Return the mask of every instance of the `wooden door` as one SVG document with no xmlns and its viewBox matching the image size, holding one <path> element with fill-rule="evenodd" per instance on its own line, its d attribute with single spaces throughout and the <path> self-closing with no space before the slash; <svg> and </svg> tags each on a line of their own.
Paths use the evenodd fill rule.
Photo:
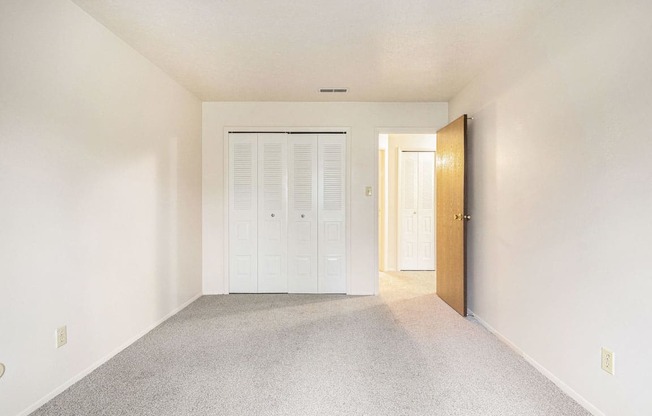
<svg viewBox="0 0 652 416">
<path fill-rule="evenodd" d="M 467 313 L 466 290 L 466 250 L 465 237 L 466 221 L 471 218 L 466 211 L 465 198 L 465 152 L 467 121 L 468 116 L 464 115 L 437 132 L 436 176 L 437 184 L 437 225 L 436 256 L 437 268 L 437 295 L 464 317 Z"/>
</svg>

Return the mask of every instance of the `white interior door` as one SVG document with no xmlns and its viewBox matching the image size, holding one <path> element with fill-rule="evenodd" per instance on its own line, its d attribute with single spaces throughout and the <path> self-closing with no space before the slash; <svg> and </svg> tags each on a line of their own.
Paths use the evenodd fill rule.
<svg viewBox="0 0 652 416">
<path fill-rule="evenodd" d="M 345 210 L 346 136 L 339 134 L 327 134 L 318 136 L 318 181 L 319 195 L 318 200 L 319 210 L 318 214 L 319 230 L 318 256 L 319 260 L 319 293 L 346 293 L 346 251 L 345 228 L 346 219 Z"/>
<path fill-rule="evenodd" d="M 434 152 L 400 152 L 400 201 L 399 270 L 435 270 L 435 203 Z"/>
<path fill-rule="evenodd" d="M 254 293 L 258 291 L 257 280 L 257 226 L 258 222 L 257 211 L 257 134 L 229 134 L 229 141 L 229 289 L 231 293 Z"/>
<path fill-rule="evenodd" d="M 287 159 L 286 155 L 287 141 L 287 134 L 258 134 L 258 287 L 258 293 L 282 293 L 288 291 L 287 268 Z"/>
<path fill-rule="evenodd" d="M 318 135 L 301 134 L 288 136 L 288 292 L 293 293 L 319 293 L 318 266 L 318 161 Z"/>
<path fill-rule="evenodd" d="M 418 152 L 419 164 L 418 187 L 417 234 L 418 232 L 417 267 L 418 270 L 435 270 L 435 175 L 435 159 L 434 152 Z"/>
<path fill-rule="evenodd" d="M 399 270 L 418 270 L 418 253 L 419 244 L 418 239 L 419 235 L 418 228 L 418 202 L 419 180 L 419 153 L 415 152 L 400 152 L 400 226 L 399 245 L 400 249 L 399 264 Z"/>
</svg>

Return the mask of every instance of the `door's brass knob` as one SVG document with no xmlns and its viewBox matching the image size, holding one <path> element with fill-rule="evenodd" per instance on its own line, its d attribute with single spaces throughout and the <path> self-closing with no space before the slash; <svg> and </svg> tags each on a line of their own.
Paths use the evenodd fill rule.
<svg viewBox="0 0 652 416">
<path fill-rule="evenodd" d="M 462 214 L 455 214 L 454 217 L 455 220 L 462 220 L 462 216 L 463 218 Z"/>
</svg>

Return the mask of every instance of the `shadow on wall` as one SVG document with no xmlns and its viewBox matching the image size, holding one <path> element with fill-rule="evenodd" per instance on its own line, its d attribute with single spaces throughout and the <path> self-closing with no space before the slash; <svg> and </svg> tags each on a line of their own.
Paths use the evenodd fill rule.
<svg viewBox="0 0 652 416">
<path fill-rule="evenodd" d="M 487 279 L 480 276 L 477 270 L 482 270 L 486 273 L 495 273 L 498 280 L 503 271 L 484 266 L 487 258 L 496 258 L 496 252 L 499 248 L 484 241 L 488 228 L 495 228 L 499 223 L 498 219 L 499 205 L 490 203 L 499 195 L 498 174 L 497 136 L 496 129 L 496 105 L 492 103 L 472 115 L 473 119 L 468 122 L 467 139 L 467 188 L 466 197 L 467 211 L 471 213 L 473 220 L 467 223 L 467 292 L 469 309 L 474 310 L 476 306 L 474 302 L 474 292 L 478 290 L 483 293 L 491 293 L 499 288 L 495 286 L 483 287 Z M 482 299 L 490 302 L 498 298 L 494 296 L 487 296 Z M 476 136 L 478 131 L 482 131 L 486 134 L 481 137 Z"/>
</svg>

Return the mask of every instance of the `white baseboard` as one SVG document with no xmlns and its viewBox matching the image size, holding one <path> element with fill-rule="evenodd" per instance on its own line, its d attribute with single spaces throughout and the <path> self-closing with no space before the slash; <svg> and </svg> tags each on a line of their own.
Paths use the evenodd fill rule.
<svg viewBox="0 0 652 416">
<path fill-rule="evenodd" d="M 521 350 L 521 349 L 486 322 L 472 311 L 468 309 L 469 314 L 475 319 L 484 327 L 507 345 L 547 378 L 560 388 L 565 393 L 579 403 L 583 407 L 592 414 L 596 416 L 605 416 L 605 414 L 569 386 L 540 364 Z"/>
<path fill-rule="evenodd" d="M 134 337 L 114 350 L 104 357 L 95 362 L 90 366 L 68 380 L 16 415 L 17 416 L 26 416 L 33 412 L 49 401 L 74 384 L 122 351 L 165 321 L 179 312 L 200 297 L 203 293 L 198 293 L 153 324 L 149 326 Z"/>
</svg>

